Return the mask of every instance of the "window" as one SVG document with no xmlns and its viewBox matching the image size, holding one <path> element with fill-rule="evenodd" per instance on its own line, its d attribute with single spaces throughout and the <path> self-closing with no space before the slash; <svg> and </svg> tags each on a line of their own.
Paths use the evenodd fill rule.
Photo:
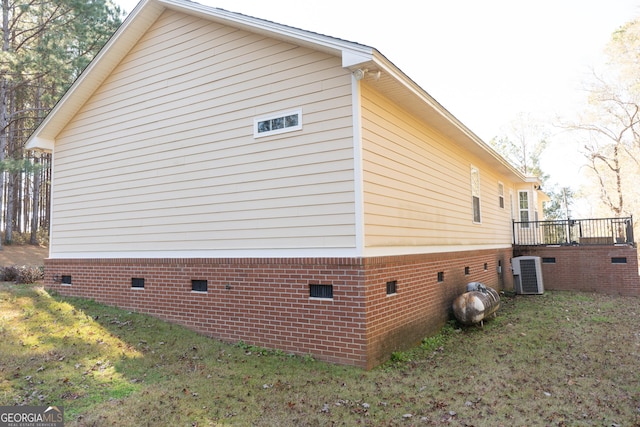
<svg viewBox="0 0 640 427">
<path fill-rule="evenodd" d="M 302 129 L 302 123 L 301 110 L 278 113 L 272 115 L 254 119 L 254 138 L 298 130 Z"/>
<path fill-rule="evenodd" d="M 394 280 L 386 283 L 386 291 L 387 295 L 390 295 L 398 293 L 397 292 L 397 282 L 398 281 Z"/>
<path fill-rule="evenodd" d="M 333 285 L 311 284 L 309 286 L 310 294 L 310 298 L 314 298 L 331 299 L 333 298 Z"/>
<path fill-rule="evenodd" d="M 510 189 L 509 197 L 510 195 L 510 211 L 511 219 L 513 220 L 515 219 L 514 210 L 514 196 L 512 191 Z"/>
<path fill-rule="evenodd" d="M 471 169 L 471 185 L 472 195 L 473 217 L 473 223 L 481 223 L 480 194 L 480 181 L 479 170 L 472 166 Z"/>
<path fill-rule="evenodd" d="M 464 269 L 464 274 L 466 275 L 470 275 L 470 267 L 466 266 Z"/>
<path fill-rule="evenodd" d="M 72 276 L 70 275 L 62 275 L 61 278 L 61 284 L 71 285 L 72 283 Z"/>
<path fill-rule="evenodd" d="M 500 208 L 504 209 L 504 185 L 500 182 L 498 182 L 498 203 Z"/>
<path fill-rule="evenodd" d="M 444 272 L 438 272 L 437 275 L 437 281 L 440 282 L 444 282 Z"/>
<path fill-rule="evenodd" d="M 627 262 L 627 258 L 625 257 L 612 257 L 611 259 L 611 263 L 618 264 L 626 264 Z"/>
<path fill-rule="evenodd" d="M 207 292 L 208 288 L 208 284 L 207 280 L 192 280 L 192 291 L 197 292 Z"/>
<path fill-rule="evenodd" d="M 526 223 L 520 225 L 524 228 L 528 228 L 530 224 L 526 224 L 530 221 L 529 214 L 529 195 L 528 191 L 518 191 L 518 204 L 519 216 L 520 222 Z"/>
<path fill-rule="evenodd" d="M 131 287 L 134 288 L 144 288 L 144 278 L 132 278 L 131 281 Z"/>
</svg>

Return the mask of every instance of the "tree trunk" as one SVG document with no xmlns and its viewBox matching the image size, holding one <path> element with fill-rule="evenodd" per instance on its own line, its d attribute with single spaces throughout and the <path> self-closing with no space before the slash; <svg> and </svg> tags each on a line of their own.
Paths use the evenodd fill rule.
<svg viewBox="0 0 640 427">
<path fill-rule="evenodd" d="M 34 158 L 33 191 L 32 198 L 32 208 L 31 227 L 30 244 L 37 245 L 38 243 L 37 235 L 39 219 L 40 184 L 40 173 L 39 169 L 40 161 L 39 156 L 35 155 Z"/>
<path fill-rule="evenodd" d="M 9 117 L 9 112 L 8 105 L 10 93 L 10 83 L 7 75 L 1 75 L 0 78 L 0 165 L 4 160 L 8 139 Z M 10 47 L 9 40 L 9 0 L 2 0 L 2 31 L 3 35 L 2 42 L 2 53 L 9 52 Z M 4 172 L 0 171 L 0 196 L 3 194 L 4 184 Z M 0 251 L 2 248 L 1 230 L 0 231 Z M 0 206 L 2 206 L 2 198 L 0 197 Z M 0 225 L 3 223 L 0 220 Z"/>
<path fill-rule="evenodd" d="M 7 175 L 7 193 L 6 206 L 5 229 L 5 243 L 10 245 L 13 241 L 13 234 L 14 212 L 14 181 L 15 175 L 10 172 Z"/>
</svg>

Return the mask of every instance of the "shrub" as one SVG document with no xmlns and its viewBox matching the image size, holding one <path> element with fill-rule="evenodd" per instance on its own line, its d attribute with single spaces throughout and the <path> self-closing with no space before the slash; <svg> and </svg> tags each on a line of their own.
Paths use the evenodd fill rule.
<svg viewBox="0 0 640 427">
<path fill-rule="evenodd" d="M 2 267 L 1 272 L 1 277 L 2 281 L 11 282 L 15 281 L 17 278 L 19 274 L 20 267 L 16 265 L 12 265 L 10 266 Z"/>
<path fill-rule="evenodd" d="M 14 282 L 18 284 L 27 284 L 34 283 L 43 279 L 44 277 L 44 267 L 21 266 L 11 265 L 13 266 L 2 267 L 0 270 L 0 281 Z"/>
<path fill-rule="evenodd" d="M 19 272 L 17 278 L 15 279 L 16 283 L 21 284 L 28 284 L 37 282 L 44 279 L 44 267 L 23 266 L 19 268 Z"/>
</svg>

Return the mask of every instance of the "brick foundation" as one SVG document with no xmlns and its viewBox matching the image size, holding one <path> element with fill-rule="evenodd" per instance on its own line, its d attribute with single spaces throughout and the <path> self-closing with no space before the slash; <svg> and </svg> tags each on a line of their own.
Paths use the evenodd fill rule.
<svg viewBox="0 0 640 427">
<path fill-rule="evenodd" d="M 542 257 L 542 274 L 545 290 L 568 290 L 593 292 L 629 296 L 640 296 L 640 277 L 638 273 L 638 259 L 637 248 L 628 245 L 614 246 L 563 246 L 559 247 L 543 246 L 519 247 L 514 248 L 514 256 L 530 255 Z"/>
<path fill-rule="evenodd" d="M 466 291 L 466 284 L 473 281 L 479 281 L 498 290 L 513 288 L 513 284 L 509 261 L 512 255 L 511 248 L 499 251 L 477 251 L 437 254 L 408 256 L 369 258 L 365 260 L 367 295 L 367 359 L 370 366 L 374 366 L 386 360 L 392 352 L 409 348 L 418 344 L 423 338 L 435 334 L 452 315 L 452 303 L 457 296 Z M 390 280 L 398 280 L 398 294 L 387 296 L 386 291 L 386 283 Z M 444 273 L 443 282 L 438 282 L 438 272 Z"/>
<path fill-rule="evenodd" d="M 509 270 L 511 253 L 509 249 L 370 258 L 232 259 L 46 259 L 45 264 L 45 285 L 61 294 L 83 297 L 161 318 L 229 342 L 239 341 L 298 354 L 311 354 L 320 360 L 371 368 L 387 360 L 392 352 L 409 348 L 437 331 L 449 318 L 452 301 L 463 292 L 468 282 L 479 281 L 497 289 L 512 288 L 512 280 Z M 309 284 L 333 285 L 333 299 L 309 298 Z M 208 292 L 193 292 L 190 283 L 194 280 L 208 280 Z M 144 289 L 132 288 L 132 278 L 144 278 Z M 397 292 L 387 296 L 387 284 L 396 280 Z M 70 276 L 71 284 L 60 284 L 62 276 Z"/>
</svg>

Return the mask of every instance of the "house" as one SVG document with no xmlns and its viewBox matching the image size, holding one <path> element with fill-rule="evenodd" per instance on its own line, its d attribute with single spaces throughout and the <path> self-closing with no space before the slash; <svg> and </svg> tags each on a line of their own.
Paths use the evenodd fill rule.
<svg viewBox="0 0 640 427">
<path fill-rule="evenodd" d="M 62 294 L 82 296 L 166 319 L 230 342 L 239 341 L 299 354 L 311 354 L 322 360 L 371 368 L 436 331 L 447 321 L 452 301 L 474 280 L 498 289 L 511 288 L 512 218 L 537 218 L 542 198 L 537 180 L 521 174 L 374 48 L 183 0 L 143 0 L 28 140 L 28 148 L 53 152 L 53 170 L 50 256 L 45 263 L 46 285 Z"/>
</svg>

